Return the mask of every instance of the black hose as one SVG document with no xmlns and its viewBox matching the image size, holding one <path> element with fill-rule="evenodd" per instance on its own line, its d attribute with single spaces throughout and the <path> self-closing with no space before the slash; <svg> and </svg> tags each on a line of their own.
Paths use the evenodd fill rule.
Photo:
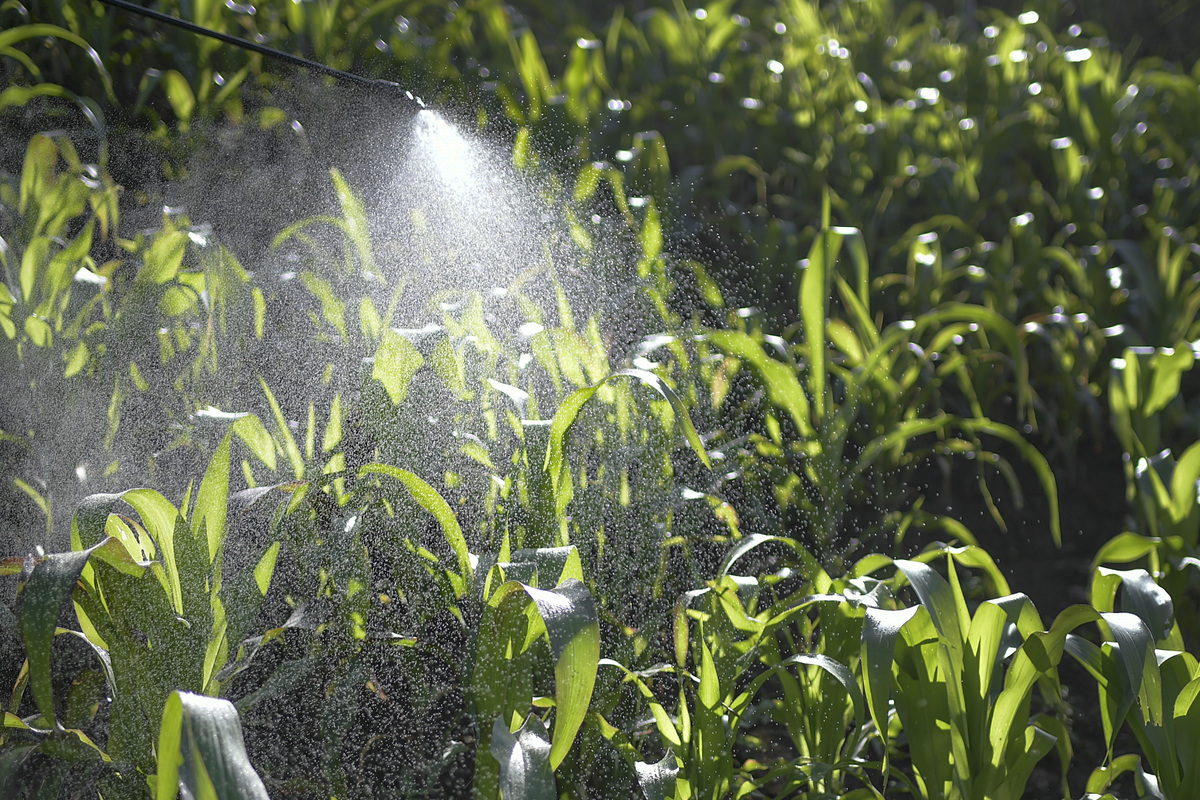
<svg viewBox="0 0 1200 800">
<path fill-rule="evenodd" d="M 368 78 L 338 69 L 242 38 L 212 30 L 204 27 L 125 0 L 99 0 L 105 4 L 141 16 L 177 27 L 194 34 L 208 37 L 247 50 L 309 69 L 334 78 L 369 88 L 385 90 L 417 107 L 423 107 L 424 103 L 410 91 L 403 90 L 398 84 L 390 81 Z"/>
</svg>

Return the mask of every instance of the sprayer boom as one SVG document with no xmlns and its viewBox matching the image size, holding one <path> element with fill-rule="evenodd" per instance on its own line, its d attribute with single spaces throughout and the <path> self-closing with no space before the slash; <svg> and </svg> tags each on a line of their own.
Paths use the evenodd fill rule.
<svg viewBox="0 0 1200 800">
<path fill-rule="evenodd" d="M 395 82 L 370 78 L 344 71 L 249 40 L 213 30 L 125 0 L 99 0 L 105 4 L 159 22 L 174 26 L 194 34 L 211 38 L 215 40 L 286 62 L 344 81 L 368 88 L 385 92 L 402 102 L 412 106 L 414 111 L 424 107 L 424 103 L 410 91 L 404 90 Z"/>
</svg>

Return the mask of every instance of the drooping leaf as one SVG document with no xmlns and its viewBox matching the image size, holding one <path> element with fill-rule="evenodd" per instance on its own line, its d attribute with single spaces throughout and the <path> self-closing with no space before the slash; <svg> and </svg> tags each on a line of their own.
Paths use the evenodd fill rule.
<svg viewBox="0 0 1200 800">
<path fill-rule="evenodd" d="M 886 772 L 888 760 L 887 756 L 889 721 L 888 711 L 892 689 L 892 665 L 894 657 L 896 640 L 903 626 L 925 607 L 915 606 L 898 610 L 866 608 L 862 637 L 862 660 L 864 685 L 868 708 L 879 732 L 884 739 L 885 754 L 884 763 Z"/>
<path fill-rule="evenodd" d="M 98 544 L 86 550 L 75 552 L 50 554 L 35 565 L 29 577 L 21 587 L 16 615 L 29 664 L 29 684 L 39 711 L 52 724 L 56 722 L 51 661 L 51 649 L 58 618 L 92 552 L 101 545 Z"/>
<path fill-rule="evenodd" d="M 457 556 L 459 571 L 454 580 L 459 597 L 464 594 L 473 581 L 473 568 L 471 555 L 457 519 L 449 505 L 434 488 L 412 472 L 384 464 L 372 463 L 363 466 L 359 472 L 359 478 L 371 474 L 379 474 L 389 476 L 400 482 L 416 502 L 432 514 L 438 521 L 448 542 Z"/>
<path fill-rule="evenodd" d="M 659 762 L 646 762 L 638 761 L 633 764 L 637 777 L 639 786 L 646 800 L 670 800 L 675 797 L 676 783 L 679 772 L 679 768 L 675 754 L 671 749 L 667 747 L 667 751 Z"/>
<path fill-rule="evenodd" d="M 185 798 L 223 800 L 269 800 L 265 786 L 248 759 L 237 711 L 229 701 L 175 690 L 169 697 L 163 711 L 157 751 L 156 800 L 174 800 L 181 792 Z"/>
<path fill-rule="evenodd" d="M 530 714 L 515 734 L 510 731 L 503 718 L 497 718 L 492 729 L 491 752 L 500 765 L 500 786 L 504 800 L 554 800 L 557 796 L 553 771 L 550 764 L 551 747 L 544 724 L 536 715 Z"/>
<path fill-rule="evenodd" d="M 788 413 L 798 432 L 804 437 L 810 437 L 814 434 L 809 401 L 792 367 L 768 356 L 759 343 L 743 332 L 730 330 L 715 330 L 707 332 L 707 338 L 725 353 L 748 363 L 758 374 L 772 404 Z"/>
<path fill-rule="evenodd" d="M 603 385 L 619 377 L 631 377 L 655 390 L 668 401 L 690 446 L 704 465 L 711 468 L 708 456 L 683 402 L 665 381 L 655 374 L 646 370 L 630 368 L 616 371 L 597 383 L 575 390 L 560 405 L 551 422 L 550 436 L 543 468 L 550 475 L 555 499 L 556 513 L 562 514 L 573 495 L 573 489 L 569 474 L 565 451 L 566 437 L 582 408 Z"/>
</svg>

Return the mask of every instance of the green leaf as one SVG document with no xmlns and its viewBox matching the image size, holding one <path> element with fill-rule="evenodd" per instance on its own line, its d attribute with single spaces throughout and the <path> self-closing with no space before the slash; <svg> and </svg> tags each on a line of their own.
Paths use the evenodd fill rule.
<svg viewBox="0 0 1200 800">
<path fill-rule="evenodd" d="M 156 235 L 151 243 L 142 254 L 142 265 L 139 269 L 135 279 L 137 283 L 164 284 L 174 279 L 179 273 L 189 241 L 187 233 L 171 228 L 165 228 Z"/>
<path fill-rule="evenodd" d="M 191 530 L 193 537 L 202 537 L 206 541 L 209 563 L 215 559 L 224 539 L 229 490 L 229 462 L 232 431 L 225 435 L 214 452 L 197 493 L 192 518 Z"/>
<path fill-rule="evenodd" d="M 1143 620 L 1156 640 L 1164 639 L 1169 633 L 1174 619 L 1174 608 L 1172 598 L 1166 590 L 1159 586 L 1145 569 L 1117 570 L 1100 567 L 1097 571 L 1098 576 L 1110 577 L 1119 580 L 1121 585 L 1122 609 L 1135 614 Z"/>
<path fill-rule="evenodd" d="M 393 466 L 377 463 L 363 465 L 358 474 L 360 479 L 368 474 L 379 474 L 389 476 L 400 482 L 416 502 L 432 514 L 438 521 L 448 542 L 457 556 L 459 571 L 452 580 L 459 597 L 463 596 L 473 581 L 473 566 L 471 556 L 460 526 L 450 506 L 434 488 L 414 473 Z"/>
<path fill-rule="evenodd" d="M 858 683 L 850 669 L 838 661 L 822 653 L 802 653 L 787 657 L 777 666 L 782 667 L 792 664 L 800 664 L 816 666 L 831 676 L 843 686 L 851 699 L 857 723 L 861 729 L 863 723 L 864 699 Z"/>
<path fill-rule="evenodd" d="M 701 648 L 700 682 L 698 692 L 698 696 L 703 706 L 711 711 L 717 709 L 721 701 L 721 692 L 715 663 L 711 651 L 702 638 L 699 643 Z"/>
<path fill-rule="evenodd" d="M 638 761 L 633 763 L 639 786 L 646 800 L 668 800 L 675 797 L 676 781 L 680 770 L 674 752 L 668 747 L 666 752 L 661 760 L 657 762 L 646 762 Z"/>
<path fill-rule="evenodd" d="M 83 49 L 101 76 L 107 94 L 112 97 L 111 79 L 98 52 L 82 37 L 62 27 L 50 24 L 36 23 L 25 25 L 18 25 L 5 30 L 0 30 L 0 53 L 23 40 L 53 37 L 69 42 Z"/>
<path fill-rule="evenodd" d="M 185 798 L 203 800 L 268 800 L 266 788 L 248 758 L 237 711 L 229 701 L 175 690 L 169 697 L 163 711 L 157 751 L 156 800 L 173 800 L 182 792 Z"/>
<path fill-rule="evenodd" d="M 338 295 L 331 284 L 312 271 L 303 271 L 300 276 L 301 280 L 313 296 L 317 298 L 320 303 L 324 320 L 333 328 L 343 340 L 349 339 L 345 318 L 346 304 Z"/>
<path fill-rule="evenodd" d="M 924 606 L 914 606 L 909 608 L 897 610 L 870 608 L 866 609 L 862 634 L 862 657 L 864 685 L 868 708 L 877 730 L 884 741 L 884 763 L 885 779 L 888 766 L 889 732 L 889 719 L 888 712 L 892 689 L 892 668 L 896 640 L 901 630 Z"/>
<path fill-rule="evenodd" d="M 343 215 L 343 229 L 358 253 L 362 270 L 366 272 L 376 272 L 366 215 L 363 207 L 337 168 L 331 170 L 331 178 Z"/>
<path fill-rule="evenodd" d="M 394 329 L 388 329 L 384 334 L 376 353 L 371 378 L 381 381 L 393 404 L 400 404 L 405 400 L 410 382 L 425 360 L 419 351 L 401 334 Z"/>
<path fill-rule="evenodd" d="M 272 411 L 281 440 L 281 449 L 287 457 L 295 478 L 299 480 L 303 479 L 305 466 L 303 457 L 292 433 L 287 421 L 279 404 L 264 378 L 260 374 L 259 381 L 262 389 Z"/>
<path fill-rule="evenodd" d="M 190 121 L 196 105 L 196 99 L 191 87 L 186 78 L 176 70 L 170 70 L 162 76 L 162 84 L 173 110 L 180 121 L 185 126 Z"/>
<path fill-rule="evenodd" d="M 827 394 L 826 339 L 826 329 L 831 281 L 842 237 L 828 227 L 828 219 L 824 219 L 823 225 L 809 253 L 808 264 L 801 279 L 799 304 L 809 362 L 806 372 L 816 420 L 824 423 L 826 415 Z M 825 212 L 829 210 L 829 198 L 827 190 L 822 205 Z"/>
<path fill-rule="evenodd" d="M 51 662 L 51 649 L 58 618 L 66 601 L 70 597 L 84 567 L 91 555 L 100 545 L 78 552 L 50 554 L 36 564 L 29 578 L 20 588 L 16 613 L 29 664 L 29 682 L 37 707 L 49 722 L 56 723 Z"/>
<path fill-rule="evenodd" d="M 706 338 L 727 354 L 750 364 L 758 375 L 772 404 L 788 413 L 801 437 L 808 438 L 814 435 L 808 399 L 792 367 L 769 357 L 758 342 L 743 332 L 730 330 L 707 331 Z"/>
<path fill-rule="evenodd" d="M 1171 496 L 1172 502 L 1170 510 L 1172 519 L 1175 523 L 1181 523 L 1196 510 L 1198 494 L 1200 494 L 1200 442 L 1196 442 L 1187 448 L 1177 462 L 1171 480 Z"/>
<path fill-rule="evenodd" d="M 594 687 L 600 651 L 598 616 L 592 596 L 586 585 L 575 579 L 569 579 L 561 585 L 548 591 L 525 586 L 524 590 L 534 602 L 545 627 L 555 665 L 555 683 L 556 713 L 550 758 L 552 768 L 556 770 L 565 758 L 586 715 Z"/>
<path fill-rule="evenodd" d="M 796 553 L 804 569 L 804 575 L 811 582 L 818 585 L 819 591 L 824 591 L 827 587 L 819 585 L 828 582 L 828 576 L 814 556 L 798 542 L 792 538 L 753 533 L 745 536 L 726 554 L 718 571 L 718 577 L 723 578 L 729 574 L 734 564 L 744 556 L 760 546 L 769 543 L 780 544 Z"/>
<path fill-rule="evenodd" d="M 1142 711 L 1147 721 L 1161 724 L 1162 717 L 1161 698 L 1161 687 L 1159 683 L 1159 671 L 1154 660 L 1153 638 L 1144 621 L 1135 614 L 1122 612 L 1111 612 L 1100 615 L 1110 630 L 1118 646 L 1116 661 L 1124 689 L 1114 720 L 1122 720 L 1136 698 L 1142 695 L 1146 701 Z"/>
<path fill-rule="evenodd" d="M 490 750 L 500 765 L 500 785 L 504 800 L 556 800 L 557 794 L 550 761 L 551 746 L 543 723 L 536 715 L 530 714 L 514 736 L 503 719 L 498 717 L 493 725 Z"/>
<path fill-rule="evenodd" d="M 1154 537 L 1148 537 L 1131 532 L 1124 532 L 1114 537 L 1101 546 L 1093 560 L 1092 568 L 1094 572 L 1098 566 L 1107 562 L 1127 563 L 1140 559 L 1154 551 L 1162 544 L 1162 540 Z"/>
<path fill-rule="evenodd" d="M 967 419 L 960 422 L 964 430 L 974 433 L 986 433 L 1004 440 L 1016 448 L 1023 458 L 1034 470 L 1041 483 L 1049 504 L 1049 523 L 1052 536 L 1056 545 L 1062 547 L 1061 523 L 1056 479 L 1048 461 L 1032 444 L 1013 428 L 987 419 Z"/>
<path fill-rule="evenodd" d="M 253 573 L 258 590 L 263 596 L 267 594 L 273 574 L 281 543 L 277 540 L 269 548 L 256 565 Z"/>
<path fill-rule="evenodd" d="M 619 377 L 631 377 L 659 392 L 670 404 L 689 444 L 705 466 L 712 468 L 707 454 L 682 401 L 670 386 L 658 376 L 645 370 L 631 368 L 617 371 L 596 383 L 573 391 L 561 404 L 551 422 L 549 441 L 543 467 L 550 475 L 555 501 L 556 513 L 561 515 L 574 493 L 565 452 L 566 437 L 582 408 L 603 385 Z"/>
<path fill-rule="evenodd" d="M 935 627 L 941 636 L 957 650 L 961 649 L 965 621 L 960 615 L 960 611 L 955 594 L 945 579 L 929 566 L 915 561 L 896 559 L 895 563 L 916 590 L 922 604 L 928 611 Z"/>
</svg>

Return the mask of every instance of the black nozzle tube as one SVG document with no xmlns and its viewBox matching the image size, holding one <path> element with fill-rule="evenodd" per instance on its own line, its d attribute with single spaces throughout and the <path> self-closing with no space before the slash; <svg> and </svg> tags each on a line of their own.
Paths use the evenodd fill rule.
<svg viewBox="0 0 1200 800">
<path fill-rule="evenodd" d="M 104 4 L 163 23 L 177 27 L 194 34 L 211 38 L 215 40 L 328 75 L 337 79 L 369 88 L 387 90 L 419 107 L 425 105 L 410 92 L 404 91 L 397 83 L 379 79 L 373 79 L 333 68 L 326 65 L 242 38 L 212 30 L 176 17 L 123 0 L 99 0 Z"/>
</svg>

